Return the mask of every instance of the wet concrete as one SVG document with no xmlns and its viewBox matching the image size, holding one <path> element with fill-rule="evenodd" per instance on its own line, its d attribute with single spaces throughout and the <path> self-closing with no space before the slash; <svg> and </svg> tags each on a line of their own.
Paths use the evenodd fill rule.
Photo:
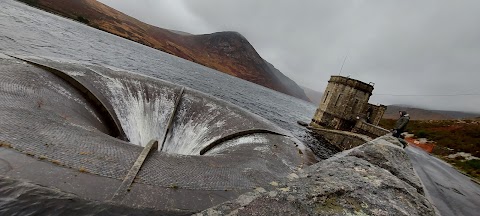
<svg viewBox="0 0 480 216">
<path fill-rule="evenodd" d="M 8 177 L 13 179 L 17 179 L 21 182 L 30 182 L 34 183 L 40 187 L 46 187 L 55 189 L 59 192 L 72 194 L 81 202 L 96 201 L 100 204 L 111 198 L 122 182 L 119 180 L 108 178 L 53 164 L 47 161 L 40 161 L 30 156 L 25 155 L 8 148 L 0 148 L 0 164 L 9 166 L 9 169 L 3 169 L 0 173 L 0 177 Z M 235 198 L 248 190 L 211 191 L 205 190 L 199 191 L 176 188 L 172 185 L 171 187 L 158 187 L 139 183 L 135 183 L 125 198 L 119 204 L 133 208 L 130 213 L 142 213 L 137 209 L 148 209 L 154 207 L 158 209 L 170 212 L 193 212 L 201 210 L 230 199 Z M 0 198 L 5 194 L 0 194 Z M 16 191 L 13 187 L 12 191 Z"/>
<path fill-rule="evenodd" d="M 0 175 L 7 176 L 17 179 L 27 180 L 43 186 L 54 187 L 62 191 L 74 194 L 89 200 L 105 200 L 110 198 L 121 184 L 120 180 L 98 176 L 61 166 L 58 166 L 48 161 L 40 161 L 34 158 L 18 152 L 12 149 L 4 148 L 0 148 L 0 158 L 11 166 L 11 169 L 0 173 Z"/>
<path fill-rule="evenodd" d="M 105 67 L 61 62 L 38 58 L 30 59 L 48 67 L 40 67 L 22 61 L 0 56 L 0 99 L 5 102 L 0 105 L 0 142 L 11 149 L 3 150 L 0 165 L 2 175 L 22 181 L 27 180 L 40 185 L 57 188 L 62 191 L 78 195 L 78 199 L 89 199 L 97 201 L 106 201 L 111 197 L 142 150 L 143 141 L 161 137 L 168 116 L 173 108 L 173 100 L 181 87 L 159 80 L 123 71 L 116 71 Z M 165 144 L 163 152 L 154 152 L 146 159 L 125 199 L 114 202 L 131 207 L 151 208 L 158 210 L 176 210 L 197 211 L 234 198 L 244 192 L 282 178 L 293 171 L 314 162 L 311 152 L 288 133 L 265 120 L 231 104 L 190 89 L 186 89 Z M 68 76 L 73 77 L 101 101 L 105 108 L 115 115 L 132 144 L 109 134 L 109 121 L 103 121 L 102 112 L 84 96 L 79 88 L 52 73 L 48 68 L 54 68 Z M 203 157 L 199 154 L 204 147 L 210 147 Z M 254 132 L 244 134 L 245 129 Z M 227 139 L 231 134 L 240 134 Z"/>
<path fill-rule="evenodd" d="M 445 216 L 472 216 L 479 215 L 480 207 L 480 185 L 476 184 L 468 177 L 459 172 L 450 165 L 443 161 L 430 155 L 417 147 L 407 146 L 406 151 L 410 158 L 414 167 L 425 187 L 426 193 L 432 203 L 436 207 L 438 214 Z"/>
</svg>

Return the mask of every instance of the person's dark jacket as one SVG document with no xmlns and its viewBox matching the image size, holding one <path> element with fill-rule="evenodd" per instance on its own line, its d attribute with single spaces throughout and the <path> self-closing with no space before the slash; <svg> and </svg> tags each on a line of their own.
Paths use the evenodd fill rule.
<svg viewBox="0 0 480 216">
<path fill-rule="evenodd" d="M 395 125 L 394 130 L 399 131 L 404 131 L 410 119 L 410 116 L 406 112 L 402 112 L 402 116 L 398 119 Z"/>
</svg>

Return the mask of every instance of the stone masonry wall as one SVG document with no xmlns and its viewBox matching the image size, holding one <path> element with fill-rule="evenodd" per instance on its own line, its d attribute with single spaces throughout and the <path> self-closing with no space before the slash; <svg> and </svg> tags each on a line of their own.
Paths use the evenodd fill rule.
<svg viewBox="0 0 480 216">
<path fill-rule="evenodd" d="M 385 129 L 375 125 L 364 122 L 366 121 L 358 120 L 356 124 L 354 130 L 353 128 L 352 132 L 361 134 L 366 135 L 370 137 L 376 138 L 387 134 L 389 133 L 389 131 Z"/>
<path fill-rule="evenodd" d="M 387 108 L 385 105 L 378 105 L 368 104 L 368 110 L 372 111 L 371 112 L 369 118 L 369 123 L 370 123 L 374 125 L 378 125 L 384 114 Z"/>
<path fill-rule="evenodd" d="M 341 150 L 347 150 L 361 145 L 367 142 L 372 140 L 370 137 L 363 135 L 355 133 L 345 131 L 333 130 L 315 127 L 307 127 L 311 130 L 317 134 L 321 135 L 324 138 L 329 142 L 329 144 L 333 145 L 337 147 Z"/>
<path fill-rule="evenodd" d="M 354 125 L 357 117 L 364 117 L 366 111 L 368 107 L 368 101 L 374 87 L 370 85 L 357 80 L 339 76 L 332 76 L 326 88 L 325 93 L 313 118 L 312 121 L 317 123 L 317 124 L 337 129 L 350 130 Z"/>
</svg>

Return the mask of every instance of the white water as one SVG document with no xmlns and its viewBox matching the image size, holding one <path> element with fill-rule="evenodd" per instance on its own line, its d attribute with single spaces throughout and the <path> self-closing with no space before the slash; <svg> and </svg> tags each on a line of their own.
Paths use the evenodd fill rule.
<svg viewBox="0 0 480 216">
<path fill-rule="evenodd" d="M 102 76 L 100 85 L 106 85 L 107 89 L 107 97 L 110 101 L 124 131 L 131 143 L 142 146 L 145 146 L 151 139 L 161 141 L 165 129 L 170 116 L 174 108 L 174 103 L 178 93 L 177 89 L 170 86 L 152 83 L 146 83 L 130 78 L 114 78 L 104 74 L 105 73 L 96 73 Z M 181 102 L 174 118 L 174 124 L 163 147 L 164 152 L 186 155 L 199 155 L 201 149 L 216 140 L 227 134 L 243 130 L 249 129 L 250 120 L 245 126 L 241 119 L 248 118 L 248 117 L 234 111 L 224 105 L 214 103 L 210 100 L 197 95 L 186 92 L 182 97 Z M 248 143 L 264 143 L 269 142 L 259 137 L 249 137 L 235 139 L 232 143 L 226 147 Z"/>
<path fill-rule="evenodd" d="M 269 144 L 269 140 L 264 136 L 266 135 L 258 134 L 253 134 L 240 137 L 238 137 L 227 141 L 221 145 L 212 149 L 208 151 L 207 155 L 213 155 L 223 151 L 227 149 L 228 148 L 247 143 L 254 144 L 264 144 L 258 146 L 253 149 L 256 151 L 266 152 L 270 151 Z"/>
<path fill-rule="evenodd" d="M 139 81 L 118 79 L 104 76 L 104 80 L 111 94 L 110 96 L 112 105 L 116 113 L 124 131 L 131 143 L 142 146 L 144 146 L 152 139 L 158 140 L 162 138 L 166 123 L 170 114 L 173 110 L 174 102 L 173 92 L 170 92 L 170 89 L 140 83 Z M 148 88 L 149 93 L 154 95 L 147 95 L 144 87 Z M 132 91 L 133 88 L 138 91 Z"/>
<path fill-rule="evenodd" d="M 175 127 L 169 139 L 165 144 L 164 149 L 165 152 L 189 155 L 199 155 L 201 149 L 205 146 L 217 139 L 222 138 L 219 135 L 213 136 L 208 133 L 212 130 L 224 130 L 225 120 L 224 118 L 217 118 L 222 113 L 218 110 L 222 108 L 212 103 L 207 103 L 209 109 L 201 115 L 196 115 L 198 118 L 192 120 L 191 116 L 193 109 L 189 109 L 190 107 L 182 106 L 177 112 L 176 118 L 182 119 Z M 199 98 L 195 98 L 191 95 L 185 94 L 182 100 L 186 104 L 202 104 L 197 102 L 193 103 L 194 100 L 202 100 Z"/>
</svg>

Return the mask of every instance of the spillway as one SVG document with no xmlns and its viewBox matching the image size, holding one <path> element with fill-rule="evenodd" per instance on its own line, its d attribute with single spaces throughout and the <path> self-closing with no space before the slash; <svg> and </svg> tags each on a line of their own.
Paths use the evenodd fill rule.
<svg viewBox="0 0 480 216">
<path fill-rule="evenodd" d="M 186 89 L 180 94 L 182 87 L 165 81 L 104 66 L 34 57 L 12 57 L 0 56 L 0 110 L 0 141 L 17 151 L 51 164 L 66 167 L 73 170 L 86 170 L 88 174 L 118 181 L 123 180 L 146 144 L 152 140 L 158 140 L 161 147 L 147 158 L 135 179 L 134 188 L 172 188 L 180 190 L 188 190 L 188 194 L 201 194 L 212 190 L 221 198 L 204 205 L 186 205 L 184 198 L 171 196 L 169 208 L 204 208 L 235 197 L 231 191 L 240 191 L 262 186 L 268 186 L 270 182 L 283 178 L 300 167 L 314 162 L 313 154 L 286 131 L 259 117 L 229 103 L 191 89 Z M 134 190 L 119 202 L 128 205 L 139 204 L 134 200 L 146 195 Z M 165 208 L 161 204 L 143 203 L 150 208 Z M 85 190 L 94 190 L 93 185 L 84 185 Z M 166 129 L 172 115 L 171 129 Z"/>
</svg>

